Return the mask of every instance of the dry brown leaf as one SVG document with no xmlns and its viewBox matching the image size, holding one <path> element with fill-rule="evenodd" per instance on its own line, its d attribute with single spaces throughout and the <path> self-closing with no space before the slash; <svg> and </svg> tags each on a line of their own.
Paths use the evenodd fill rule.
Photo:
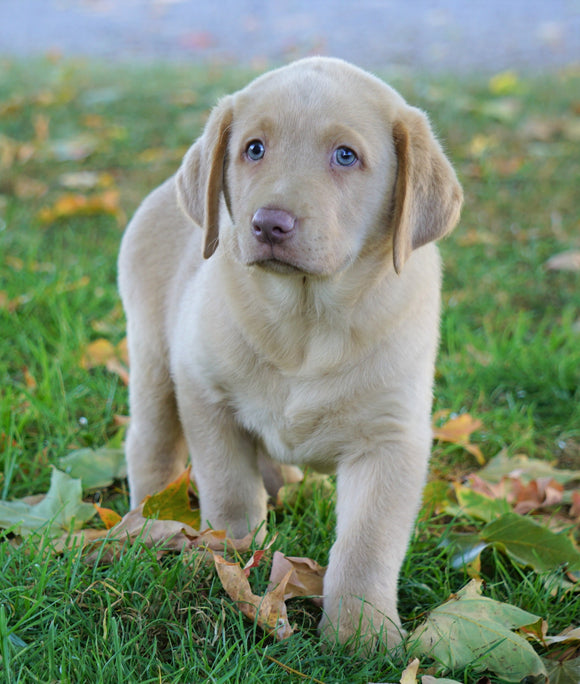
<svg viewBox="0 0 580 684">
<path fill-rule="evenodd" d="M 65 534 L 52 542 L 52 546 L 57 553 L 61 553 L 67 549 L 72 549 L 83 550 L 97 542 L 98 543 L 102 542 L 103 538 L 108 534 L 108 530 L 90 528 L 86 528 L 70 534 Z M 102 562 L 106 562 L 103 558 Z"/>
<path fill-rule="evenodd" d="M 317 605 L 322 605 L 323 581 L 325 569 L 312 559 L 304 557 L 288 557 L 276 550 L 273 557 L 268 587 L 269 591 L 281 583 L 284 578 L 290 573 L 286 585 L 285 600 L 297 597 L 309 597 Z"/>
<path fill-rule="evenodd" d="M 511 478 L 512 490 L 515 496 L 516 504 L 514 508 L 515 512 L 521 514 L 525 514 L 537 509 L 558 504 L 562 501 L 564 489 L 563 485 L 553 479 L 548 477 L 533 480 L 527 484 L 522 483 L 518 478 Z"/>
<path fill-rule="evenodd" d="M 143 504 L 125 514 L 121 521 L 109 530 L 96 530 L 97 534 L 86 542 L 85 546 L 91 543 L 92 549 L 87 558 L 88 563 L 110 563 L 117 559 L 124 546 L 133 543 L 138 539 L 149 548 L 155 548 L 159 558 L 167 553 L 198 548 L 207 548 L 213 551 L 221 551 L 231 549 L 241 553 L 250 549 L 254 536 L 252 532 L 241 539 L 229 539 L 225 531 L 213 530 L 198 531 L 185 523 L 171 520 L 153 520 L 143 516 Z"/>
<path fill-rule="evenodd" d="M 238 563 L 230 563 L 220 556 L 214 553 L 214 563 L 224 589 L 236 604 L 242 613 L 252 620 L 256 620 L 258 624 L 266 633 L 271 634 L 278 640 L 282 640 L 292 635 L 293 629 L 289 623 L 284 598 L 287 583 L 293 571 L 289 571 L 279 584 L 273 591 L 269 591 L 262 597 L 253 594 L 244 570 Z"/>
<path fill-rule="evenodd" d="M 472 474 L 468 475 L 466 479 L 469 484 L 470 488 L 477 492 L 494 499 L 505 499 L 511 502 L 513 501 L 508 478 L 503 478 L 499 483 L 491 483 L 481 478 L 476 472 Z"/>
<path fill-rule="evenodd" d="M 140 505 L 125 515 L 119 523 L 102 535 L 101 541 L 106 545 L 103 553 L 97 548 L 86 558 L 90 562 L 97 562 L 108 563 L 117 559 L 125 543 L 134 543 L 138 538 L 146 546 L 150 548 L 155 547 L 159 557 L 169 552 L 182 550 L 193 546 L 192 540 L 199 537 L 199 533 L 188 525 L 176 521 L 158 520 L 152 520 L 144 517 L 142 511 L 144 506 Z"/>
</svg>

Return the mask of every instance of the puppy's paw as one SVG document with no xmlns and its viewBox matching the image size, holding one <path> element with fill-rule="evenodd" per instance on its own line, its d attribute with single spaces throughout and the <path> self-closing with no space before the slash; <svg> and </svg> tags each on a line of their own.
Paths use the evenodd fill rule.
<svg viewBox="0 0 580 684">
<path fill-rule="evenodd" d="M 357 597 L 351 596 L 343 596 L 337 601 L 325 600 L 325 610 L 324 615 L 319 625 L 319 631 L 324 639 L 332 644 L 338 643 L 347 646 L 352 652 L 361 650 L 366 654 L 376 651 L 394 650 L 399 647 L 406 634 L 400 623 L 399 617 L 396 610 L 390 614 L 380 612 L 370 604 Z"/>
</svg>

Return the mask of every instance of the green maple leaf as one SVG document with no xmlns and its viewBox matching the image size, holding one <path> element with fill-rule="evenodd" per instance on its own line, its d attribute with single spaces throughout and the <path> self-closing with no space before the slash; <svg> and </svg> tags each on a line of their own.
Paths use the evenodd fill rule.
<svg viewBox="0 0 580 684">
<path fill-rule="evenodd" d="M 432 611 L 426 621 L 415 630 L 409 640 L 416 641 L 420 652 L 436 660 L 447 670 L 460 670 L 470 665 L 475 672 L 491 671 L 506 681 L 519 682 L 523 677 L 533 675 L 545 675 L 545 668 L 540 658 L 528 642 L 512 630 L 535 624 L 541 619 L 514 606 L 481 596 L 481 580 L 473 580 L 447 602 Z"/>
<path fill-rule="evenodd" d="M 24 537 L 37 532 L 47 534 L 52 537 L 57 537 L 73 529 L 79 529 L 96 514 L 95 506 L 82 502 L 82 489 L 81 480 L 72 478 L 63 472 L 53 467 L 49 491 L 39 503 L 31 504 L 21 500 L 11 501 L 0 501 L 0 528 L 9 529 L 14 533 Z"/>
</svg>

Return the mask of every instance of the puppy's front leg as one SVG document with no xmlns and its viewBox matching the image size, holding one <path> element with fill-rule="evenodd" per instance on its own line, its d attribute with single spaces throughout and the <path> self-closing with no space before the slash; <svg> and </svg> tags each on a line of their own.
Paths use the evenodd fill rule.
<svg viewBox="0 0 580 684">
<path fill-rule="evenodd" d="M 228 408 L 207 404 L 200 399 L 200 392 L 190 390 L 179 395 L 180 414 L 191 456 L 193 471 L 199 490 L 202 527 L 210 526 L 215 529 L 224 529 L 235 538 L 242 538 L 250 531 L 260 528 L 257 537 L 261 541 L 264 537 L 267 506 L 267 495 L 259 468 L 255 440 L 237 424 L 232 413 Z"/>
<path fill-rule="evenodd" d="M 389 648 L 395 647 L 403 635 L 397 609 L 397 592 L 398 578 L 418 508 L 428 460 L 429 445 L 406 442 L 392 443 L 371 454 L 351 458 L 340 464 L 337 473 L 337 539 L 331 550 L 329 566 L 324 581 L 324 617 L 319 627 L 325 636 L 343 643 L 353 639 L 352 646 L 374 644 L 378 638 Z"/>
</svg>

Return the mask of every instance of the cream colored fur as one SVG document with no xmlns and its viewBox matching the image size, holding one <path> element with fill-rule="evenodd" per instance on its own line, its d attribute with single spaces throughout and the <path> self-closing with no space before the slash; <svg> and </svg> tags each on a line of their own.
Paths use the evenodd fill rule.
<svg viewBox="0 0 580 684">
<path fill-rule="evenodd" d="M 433 241 L 452 230 L 458 219 L 463 195 L 454 172 L 433 135 L 426 116 L 377 78 L 340 60 L 313 57 L 263 75 L 241 91 L 220 101 L 177 173 L 146 198 L 125 232 L 120 255 L 120 289 L 128 320 L 131 424 L 126 445 L 132 505 L 165 486 L 183 470 L 189 453 L 200 492 L 202 522 L 240 537 L 265 523 L 267 497 L 257 459 L 263 453 L 281 464 L 307 465 L 337 474 L 337 530 L 324 585 L 323 633 L 344 642 L 353 637 L 395 645 L 401 637 L 397 605 L 398 576 L 419 505 L 431 444 L 430 411 L 440 309 L 440 263 Z M 286 210 L 298 219 L 292 238 L 272 247 L 258 242 L 251 229 L 253 215 L 261 207 Z M 359 160 L 351 167 L 339 166 L 332 154 L 342 145 L 354 150 Z M 253 139 L 264 143 L 264 158 L 252 161 L 245 152 Z"/>
</svg>

